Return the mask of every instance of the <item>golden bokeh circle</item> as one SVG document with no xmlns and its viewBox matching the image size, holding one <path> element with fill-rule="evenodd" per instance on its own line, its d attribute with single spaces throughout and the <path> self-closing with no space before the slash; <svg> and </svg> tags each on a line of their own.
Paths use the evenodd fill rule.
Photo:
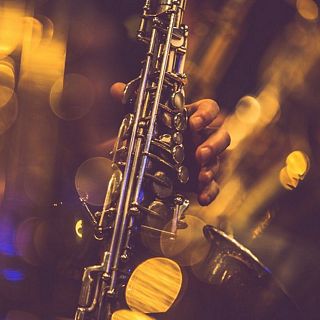
<svg viewBox="0 0 320 320">
<path fill-rule="evenodd" d="M 299 180 L 294 178 L 288 174 L 287 167 L 283 167 L 285 168 L 282 168 L 279 175 L 279 179 L 281 184 L 285 189 L 290 191 L 291 190 L 295 189 L 298 185 L 299 184 Z"/>
<path fill-rule="evenodd" d="M 245 96 L 241 98 L 237 104 L 235 113 L 237 117 L 241 122 L 246 123 L 252 124 L 257 122 L 260 116 L 261 112 L 261 108 L 260 104 L 257 99 L 251 96 Z"/>
<path fill-rule="evenodd" d="M 122 309 L 124 310 L 119 310 L 113 313 L 111 319 L 112 320 L 156 320 L 142 313 L 136 311 L 128 310 Z"/>
<path fill-rule="evenodd" d="M 191 215 L 187 215 L 183 221 L 186 227 L 178 228 L 175 238 L 171 236 L 167 233 L 161 233 L 160 244 L 161 250 L 164 256 L 173 259 L 178 262 L 182 266 L 191 266 L 196 264 L 202 261 L 207 255 L 210 249 L 210 243 L 205 236 L 203 232 L 203 228 L 205 227 L 206 223 L 198 217 Z M 171 223 L 166 226 L 165 230 L 170 231 L 171 227 Z"/>
<path fill-rule="evenodd" d="M 35 246 L 35 239 L 36 231 L 42 221 L 36 217 L 32 217 L 25 220 L 21 223 L 19 225 L 16 232 L 15 243 L 16 248 L 19 255 L 24 261 L 31 265 L 38 265 L 40 261 L 39 256 L 37 250 Z"/>
<path fill-rule="evenodd" d="M 14 93 L 15 83 L 14 62 L 9 59 L 3 59 L 5 60 L 0 61 L 0 108 L 6 106 L 7 103 L 11 100 L 12 96 Z"/>
<path fill-rule="evenodd" d="M 167 312 L 175 302 L 181 290 L 183 278 L 182 272 L 178 264 L 174 261 L 170 259 L 161 257 L 155 257 L 147 260 L 141 263 L 132 273 L 128 282 L 125 295 L 127 304 L 133 311 L 137 311 L 143 313 L 160 313 Z"/>
<path fill-rule="evenodd" d="M 286 160 L 287 170 L 290 176 L 294 177 L 301 180 L 303 179 L 309 170 L 310 164 L 310 160 L 307 154 L 301 151 L 297 150 L 289 154 Z"/>
<path fill-rule="evenodd" d="M 57 79 L 50 90 L 50 95 L 49 99 L 51 108 L 55 115 L 64 120 L 76 120 L 81 118 L 86 115 L 93 106 L 95 97 L 94 88 L 92 84 L 88 78 L 79 74 L 71 73 Z"/>
<path fill-rule="evenodd" d="M 92 205 L 100 206 L 104 204 L 105 196 L 107 191 L 108 183 L 113 173 L 111 166 L 113 161 L 103 157 L 95 157 L 87 160 L 82 163 L 77 170 L 75 178 L 75 186 L 78 193 L 80 197 L 88 203 Z"/>
<path fill-rule="evenodd" d="M 313 21 L 317 19 L 319 15 L 319 10 L 318 6 L 315 1 L 311 0 L 297 0 L 296 3 L 297 10 L 298 12 L 304 19 Z"/>
<path fill-rule="evenodd" d="M 18 100 L 15 93 L 10 91 L 11 92 L 7 92 L 7 94 L 12 94 L 10 99 L 5 105 L 0 108 L 0 134 L 2 134 L 10 128 L 13 124 L 17 118 L 18 114 Z"/>
</svg>

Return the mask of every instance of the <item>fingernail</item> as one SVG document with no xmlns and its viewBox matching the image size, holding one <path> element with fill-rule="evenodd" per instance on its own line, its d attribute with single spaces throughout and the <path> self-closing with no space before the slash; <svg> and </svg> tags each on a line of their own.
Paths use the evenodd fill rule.
<svg viewBox="0 0 320 320">
<path fill-rule="evenodd" d="M 212 171 L 210 170 L 201 170 L 199 176 L 199 181 L 201 182 L 208 183 L 212 180 L 214 176 Z"/>
<path fill-rule="evenodd" d="M 212 198 L 209 194 L 203 193 L 200 196 L 200 204 L 203 205 L 207 205 L 211 203 L 212 199 Z"/>
<path fill-rule="evenodd" d="M 203 119 L 201 117 L 197 116 L 193 118 L 192 119 L 192 124 L 195 129 L 199 129 L 201 126 L 203 122 Z"/>
<path fill-rule="evenodd" d="M 203 163 L 208 160 L 208 159 L 211 155 L 211 149 L 208 147 L 204 147 L 200 149 L 200 159 L 201 163 Z"/>
</svg>

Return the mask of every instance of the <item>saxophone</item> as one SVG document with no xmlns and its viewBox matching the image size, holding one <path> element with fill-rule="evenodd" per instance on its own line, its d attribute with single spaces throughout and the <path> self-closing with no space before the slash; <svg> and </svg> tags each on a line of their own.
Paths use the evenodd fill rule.
<svg viewBox="0 0 320 320">
<path fill-rule="evenodd" d="M 79 301 L 74 320 L 126 320 L 141 319 L 176 320 L 269 319 L 301 319 L 295 306 L 274 281 L 268 269 L 264 267 L 252 253 L 222 232 L 209 225 L 200 225 L 201 236 L 194 240 L 204 245 L 205 249 L 199 260 L 184 264 L 179 262 L 170 246 L 178 240 L 182 230 L 187 230 L 193 220 L 184 214 L 190 203 L 185 193 L 190 174 L 184 162 L 187 154 L 183 145 L 188 119 L 185 103 L 184 87 L 186 83 L 184 70 L 188 33 L 188 28 L 182 22 L 187 0 L 146 0 L 137 36 L 138 40 L 147 45 L 147 52 L 139 76 L 127 84 L 122 101 L 134 111 L 124 117 L 111 155 L 113 173 L 109 182 L 102 211 L 89 215 L 95 227 L 95 238 L 104 244 L 101 264 L 85 267 Z M 169 244 L 167 253 L 151 245 L 164 235 Z M 199 253 L 197 245 L 195 250 L 185 247 L 181 250 L 187 254 Z"/>
<path fill-rule="evenodd" d="M 180 192 L 189 179 L 188 169 L 183 164 L 185 156 L 183 144 L 183 133 L 187 126 L 187 113 L 184 107 L 185 100 L 184 87 L 186 80 L 184 69 L 188 32 L 187 26 L 182 23 L 187 0 L 146 0 L 143 9 L 142 19 L 136 37 L 147 46 L 146 58 L 142 63 L 140 75 L 126 86 L 123 102 L 131 106 L 134 111 L 125 116 L 119 130 L 118 136 L 112 152 L 112 164 L 113 174 L 109 183 L 102 211 L 91 217 L 95 226 L 95 238 L 108 243 L 100 265 L 87 267 L 84 271 L 78 309 L 75 316 L 76 320 L 94 319 L 101 320 L 110 319 L 116 309 L 119 293 L 126 284 L 126 278 L 121 269 L 130 263 L 135 234 L 144 229 L 154 232 L 161 232 L 161 226 L 148 223 L 148 215 L 159 217 L 160 222 L 165 215 L 167 221 L 171 221 L 170 231 L 164 231 L 174 237 L 190 201 Z"/>
</svg>

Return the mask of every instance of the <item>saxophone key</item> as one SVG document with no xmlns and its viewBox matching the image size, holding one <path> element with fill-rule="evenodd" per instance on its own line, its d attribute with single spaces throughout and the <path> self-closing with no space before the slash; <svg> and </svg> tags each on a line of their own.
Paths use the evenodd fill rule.
<svg viewBox="0 0 320 320">
<path fill-rule="evenodd" d="M 176 145 L 172 150 L 172 156 L 174 160 L 177 164 L 181 164 L 183 162 L 185 157 L 184 148 L 182 144 L 178 145 Z"/>
<path fill-rule="evenodd" d="M 186 184 L 189 180 L 190 176 L 189 174 L 189 170 L 184 166 L 180 166 L 177 171 L 178 180 L 183 184 Z"/>
<path fill-rule="evenodd" d="M 171 196 L 173 192 L 173 185 L 172 181 L 168 176 L 168 175 L 161 171 L 159 171 L 154 174 L 155 179 L 156 178 L 152 184 L 153 192 L 154 190 L 155 195 L 161 199 L 163 199 L 167 198 Z"/>
<path fill-rule="evenodd" d="M 172 135 L 173 142 L 178 145 L 182 144 L 183 142 L 183 136 L 181 132 L 178 131 L 176 132 Z"/>
<path fill-rule="evenodd" d="M 184 109 L 185 103 L 185 97 L 184 90 L 179 90 L 175 92 L 174 92 L 171 97 L 171 104 L 174 109 L 180 110 L 180 111 Z"/>
<path fill-rule="evenodd" d="M 186 130 L 187 126 L 187 117 L 185 113 L 183 112 L 184 113 L 179 113 L 174 116 L 173 122 L 175 129 L 179 131 L 183 131 Z"/>
</svg>

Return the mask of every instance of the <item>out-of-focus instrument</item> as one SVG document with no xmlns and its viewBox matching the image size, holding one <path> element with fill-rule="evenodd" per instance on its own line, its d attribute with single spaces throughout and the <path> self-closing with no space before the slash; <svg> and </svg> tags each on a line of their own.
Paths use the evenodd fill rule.
<svg viewBox="0 0 320 320">
<path fill-rule="evenodd" d="M 203 97 L 214 97 L 218 85 L 225 74 L 237 51 L 237 48 L 240 43 L 243 34 L 245 21 L 255 0 L 228 0 L 223 2 L 220 8 L 213 10 L 214 3 L 207 1 L 197 4 L 201 9 L 194 14 L 197 18 L 192 29 L 193 33 L 188 52 L 188 58 L 186 64 L 186 70 L 190 77 L 188 85 L 188 96 L 197 99 Z M 204 5 L 203 9 L 200 5 Z"/>
<path fill-rule="evenodd" d="M 184 67 L 188 29 L 182 22 L 187 0 L 146 0 L 137 38 L 147 45 L 147 54 L 143 62 L 140 76 L 127 85 L 124 96 L 124 102 L 134 107 L 134 111 L 124 118 L 113 151 L 112 174 L 102 211 L 90 216 L 95 228 L 95 236 L 105 247 L 101 263 L 86 268 L 83 275 L 81 292 L 75 320 L 173 319 L 177 320 L 212 319 L 296 319 L 295 310 L 285 295 L 276 285 L 267 269 L 247 250 L 221 232 L 185 214 L 189 201 L 183 191 L 189 179 L 188 169 L 183 165 L 185 156 L 183 143 L 184 137 L 183 133 L 187 127 L 187 113 L 184 107 L 184 86 L 185 82 Z"/>
</svg>

